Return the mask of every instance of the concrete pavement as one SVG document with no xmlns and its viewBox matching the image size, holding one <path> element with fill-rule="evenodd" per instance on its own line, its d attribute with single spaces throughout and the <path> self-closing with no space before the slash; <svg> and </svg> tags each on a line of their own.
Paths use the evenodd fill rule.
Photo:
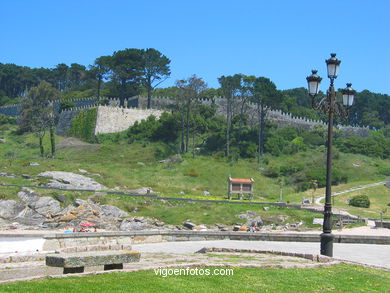
<svg viewBox="0 0 390 293">
<path fill-rule="evenodd" d="M 133 250 L 141 252 L 145 252 L 186 254 L 193 253 L 204 247 L 232 248 L 245 249 L 268 250 L 291 252 L 315 254 L 319 254 L 320 250 L 320 243 L 304 242 L 289 242 L 267 241 L 245 241 L 223 240 L 215 241 L 196 241 L 174 242 L 153 243 L 145 244 L 137 244 L 133 245 Z M 334 257 L 339 259 L 357 262 L 359 263 L 384 267 L 390 269 L 390 245 L 334 243 Z"/>
</svg>

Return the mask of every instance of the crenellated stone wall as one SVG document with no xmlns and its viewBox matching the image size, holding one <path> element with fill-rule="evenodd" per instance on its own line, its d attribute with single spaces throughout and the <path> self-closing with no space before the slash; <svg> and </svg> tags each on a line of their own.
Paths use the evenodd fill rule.
<svg viewBox="0 0 390 293">
<path fill-rule="evenodd" d="M 151 115 L 153 115 L 158 118 L 160 117 L 163 111 L 162 110 L 148 109 L 128 108 L 124 108 L 108 106 L 99 106 L 97 113 L 97 119 L 96 123 L 95 134 L 112 133 L 123 131 L 127 129 L 131 126 L 137 121 L 140 121 L 147 118 Z"/>
</svg>

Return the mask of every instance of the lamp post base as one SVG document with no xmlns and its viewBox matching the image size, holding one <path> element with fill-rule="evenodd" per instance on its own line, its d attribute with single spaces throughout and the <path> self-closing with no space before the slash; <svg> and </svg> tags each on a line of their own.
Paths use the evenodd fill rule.
<svg viewBox="0 0 390 293">
<path fill-rule="evenodd" d="M 331 233 L 323 233 L 320 235 L 321 239 L 321 244 L 320 251 L 321 255 L 330 256 L 328 257 L 333 257 L 333 244 L 334 238 L 335 236 Z"/>
</svg>

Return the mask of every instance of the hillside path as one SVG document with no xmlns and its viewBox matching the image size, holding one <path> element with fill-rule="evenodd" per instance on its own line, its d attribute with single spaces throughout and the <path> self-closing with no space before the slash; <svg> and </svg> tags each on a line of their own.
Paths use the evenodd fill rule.
<svg viewBox="0 0 390 293">
<path fill-rule="evenodd" d="M 353 192 L 355 191 L 364 189 L 376 186 L 383 185 L 387 182 L 384 181 L 382 182 L 372 183 L 370 184 L 362 185 L 355 187 L 342 191 L 334 193 L 330 196 L 334 197 L 347 193 Z M 325 197 L 326 196 L 322 196 L 315 199 L 315 204 L 318 205 L 322 205 L 321 202 Z"/>
</svg>

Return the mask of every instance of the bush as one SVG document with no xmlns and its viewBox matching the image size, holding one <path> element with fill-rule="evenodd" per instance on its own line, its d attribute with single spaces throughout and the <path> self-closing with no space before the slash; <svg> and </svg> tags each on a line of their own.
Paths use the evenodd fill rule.
<svg viewBox="0 0 390 293">
<path fill-rule="evenodd" d="M 390 166 L 384 166 L 382 167 L 381 167 L 378 169 L 379 173 L 386 176 L 390 176 Z"/>
<path fill-rule="evenodd" d="M 349 202 L 349 205 L 357 207 L 368 208 L 370 207 L 370 201 L 367 195 L 358 195 L 353 197 L 352 197 Z"/>
<path fill-rule="evenodd" d="M 9 124 L 16 124 L 16 120 L 17 121 L 15 117 L 11 117 L 3 114 L 0 114 L 0 125 Z"/>
<path fill-rule="evenodd" d="M 199 175 L 199 173 L 193 168 L 190 169 L 184 172 L 184 175 L 187 176 L 194 177 L 198 177 Z"/>
<path fill-rule="evenodd" d="M 279 177 L 280 173 L 280 168 L 276 166 L 272 166 L 272 165 L 268 167 L 264 170 L 264 171 L 263 175 L 268 177 L 275 178 Z"/>
</svg>

